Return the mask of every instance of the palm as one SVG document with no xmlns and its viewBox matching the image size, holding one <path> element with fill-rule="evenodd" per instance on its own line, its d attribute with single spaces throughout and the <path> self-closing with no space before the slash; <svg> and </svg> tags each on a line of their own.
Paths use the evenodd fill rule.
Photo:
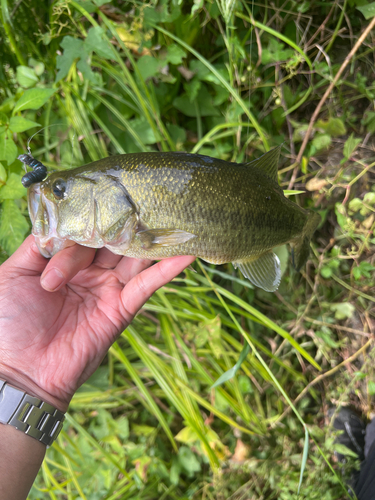
<svg viewBox="0 0 375 500">
<path fill-rule="evenodd" d="M 11 259 L 5 264 L 5 280 L 3 273 L 0 283 L 0 373 L 17 368 L 21 359 L 23 368 L 34 384 L 66 405 L 78 387 L 92 374 L 119 333 L 128 325 L 139 308 L 153 291 L 180 271 L 194 259 L 190 257 L 182 257 L 174 259 L 178 264 L 170 276 L 163 276 L 162 269 L 157 270 L 155 266 L 147 271 L 148 277 L 147 281 L 138 273 L 150 265 L 150 261 L 122 258 L 102 249 L 96 255 L 93 249 L 77 247 L 81 257 L 77 273 L 65 286 L 53 293 L 44 290 L 40 284 L 40 276 L 47 262 L 43 257 L 34 254 L 33 268 L 25 270 L 23 266 L 11 274 L 7 273 Z M 48 269 L 52 266 L 64 268 L 64 253 L 60 252 L 48 264 Z M 24 242 L 30 252 L 32 240 Z M 159 276 L 160 284 L 155 282 L 155 273 Z M 76 248 L 69 252 L 78 252 Z"/>
</svg>

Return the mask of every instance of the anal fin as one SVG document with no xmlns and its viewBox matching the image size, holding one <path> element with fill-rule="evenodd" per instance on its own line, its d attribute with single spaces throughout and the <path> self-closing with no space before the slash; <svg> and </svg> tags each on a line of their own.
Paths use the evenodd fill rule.
<svg viewBox="0 0 375 500">
<path fill-rule="evenodd" d="M 191 239 L 196 237 L 196 235 L 187 232 L 179 229 L 171 228 L 156 228 L 152 229 L 142 230 L 136 233 L 140 239 L 143 248 L 148 250 L 160 246 L 166 247 L 169 246 L 173 246 L 187 242 Z"/>
<path fill-rule="evenodd" d="M 234 267 L 239 268 L 243 275 L 251 281 L 255 285 L 269 292 L 273 292 L 278 288 L 281 278 L 280 260 L 272 251 L 268 251 L 257 258 L 253 260 L 245 262 L 233 262 Z"/>
</svg>

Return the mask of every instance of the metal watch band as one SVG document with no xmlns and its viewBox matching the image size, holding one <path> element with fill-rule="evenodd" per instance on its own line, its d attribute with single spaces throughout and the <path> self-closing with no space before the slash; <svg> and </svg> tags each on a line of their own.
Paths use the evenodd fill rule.
<svg viewBox="0 0 375 500">
<path fill-rule="evenodd" d="M 10 425 L 48 446 L 50 446 L 59 434 L 62 428 L 65 417 L 63 413 L 49 404 L 38 398 L 29 395 L 23 391 L 16 388 L 9 384 L 5 381 L 0 379 L 0 423 Z"/>
</svg>

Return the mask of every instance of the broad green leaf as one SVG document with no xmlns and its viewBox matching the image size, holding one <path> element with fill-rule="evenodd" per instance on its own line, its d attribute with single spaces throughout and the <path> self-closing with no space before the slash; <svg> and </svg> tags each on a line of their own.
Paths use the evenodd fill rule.
<svg viewBox="0 0 375 500">
<path fill-rule="evenodd" d="M 323 325 L 321 330 L 316 330 L 316 333 L 315 333 L 317 337 L 322 339 L 326 345 L 331 347 L 335 349 L 338 349 L 340 345 L 339 343 L 335 341 L 335 338 L 331 330 L 325 326 L 324 327 Z"/>
<path fill-rule="evenodd" d="M 77 0 L 76 3 L 80 6 L 82 7 L 90 14 L 96 11 L 97 10 L 97 6 L 95 5 L 96 1 L 94 4 L 91 0 Z"/>
<path fill-rule="evenodd" d="M 354 134 L 352 133 L 351 135 L 346 141 L 344 145 L 343 152 L 345 158 L 349 159 L 354 152 L 358 145 L 361 143 L 362 139 L 358 138 L 354 138 Z"/>
<path fill-rule="evenodd" d="M 19 133 L 40 125 L 39 123 L 29 120 L 20 116 L 10 117 L 9 127 L 12 132 L 15 132 Z"/>
<path fill-rule="evenodd" d="M 173 485 L 177 485 L 179 481 L 181 471 L 181 467 L 179 463 L 176 458 L 173 458 L 172 467 L 171 465 L 170 472 L 170 480 Z"/>
<path fill-rule="evenodd" d="M 373 18 L 375 15 L 375 2 L 372 2 L 372 3 L 365 5 L 356 7 L 364 16 L 366 20 Z"/>
<path fill-rule="evenodd" d="M 221 320 L 219 315 L 211 320 L 206 321 L 205 326 L 208 332 L 208 342 L 210 346 L 215 357 L 218 359 L 221 357 L 223 349 L 222 350 L 221 333 Z"/>
<path fill-rule="evenodd" d="M 10 134 L 4 132 L 0 134 L 0 161 L 7 161 L 8 165 L 12 164 L 15 160 L 17 156 L 17 148 Z"/>
<path fill-rule="evenodd" d="M 65 36 L 60 45 L 64 50 L 63 54 L 57 56 L 56 61 L 56 66 L 59 70 L 54 81 L 57 82 L 67 76 L 71 66 L 75 59 L 80 59 L 84 54 L 84 42 L 78 38 L 74 38 L 70 36 Z"/>
<path fill-rule="evenodd" d="M 265 136 L 263 131 L 255 118 L 236 91 L 235 92 L 228 82 L 217 70 L 217 69 L 202 56 L 190 46 L 182 40 L 171 33 L 165 30 L 160 26 L 154 25 L 154 28 L 168 36 L 174 40 L 191 53 L 205 65 L 228 91 L 232 95 L 234 99 L 243 110 L 243 111 L 248 117 L 253 126 L 259 135 L 266 149 L 268 149 L 268 142 Z M 306 59 L 309 63 L 310 68 L 311 66 L 310 60 Z"/>
<path fill-rule="evenodd" d="M 159 137 L 155 137 L 155 133 L 147 121 L 143 118 L 137 118 L 130 121 L 129 122 L 133 130 L 142 140 L 144 144 L 153 144 L 159 140 Z"/>
<path fill-rule="evenodd" d="M 186 472 L 189 477 L 193 475 L 193 473 L 201 470 L 201 466 L 195 455 L 189 448 L 185 446 L 181 446 L 179 450 L 178 456 L 178 460 L 180 465 Z"/>
<path fill-rule="evenodd" d="M 110 59 L 114 57 L 112 49 L 105 36 L 104 30 L 101 27 L 97 26 L 90 29 L 87 37 L 84 42 L 84 46 L 87 53 L 94 51 L 97 55 L 106 59 Z"/>
<path fill-rule="evenodd" d="M 375 205 L 375 192 L 369 192 L 365 194 L 364 199 L 364 203 L 370 204 L 371 205 Z"/>
<path fill-rule="evenodd" d="M 192 103 L 197 99 L 199 91 L 202 85 L 201 81 L 197 78 L 193 78 L 190 82 L 187 82 L 184 86 L 186 93 L 189 98 L 190 102 Z"/>
<path fill-rule="evenodd" d="M 167 129 L 172 139 L 176 145 L 178 150 L 178 145 L 182 145 L 186 140 L 187 135 L 185 129 L 174 124 L 167 124 Z"/>
<path fill-rule="evenodd" d="M 199 438 L 195 431 L 190 427 L 184 427 L 175 437 L 176 440 L 183 443 L 187 444 L 191 444 L 199 440 Z"/>
<path fill-rule="evenodd" d="M 21 213 L 16 203 L 12 200 L 5 200 L 2 204 L 2 209 L 0 215 L 0 244 L 10 256 L 21 244 L 28 230 L 29 230 L 29 226 L 25 217 Z"/>
<path fill-rule="evenodd" d="M 9 177 L 5 185 L 0 188 L 0 201 L 4 200 L 17 199 L 26 196 L 27 191 L 25 187 L 21 183 L 22 176 L 12 172 Z"/>
<path fill-rule="evenodd" d="M 344 232 L 347 231 L 348 225 L 349 221 L 350 223 L 350 218 L 348 218 L 346 214 L 345 207 L 343 207 L 341 203 L 336 203 L 335 206 L 335 212 L 339 226 L 341 227 Z"/>
<path fill-rule="evenodd" d="M 198 79 L 203 80 L 210 74 L 210 69 L 199 60 L 192 59 L 189 66 L 191 71 L 195 73 Z"/>
<path fill-rule="evenodd" d="M 215 65 L 215 73 L 212 72 L 208 67 L 204 65 L 202 61 L 198 60 L 192 60 L 190 64 L 190 68 L 196 75 L 198 79 L 216 84 L 217 85 L 221 85 L 220 78 L 221 76 L 221 80 L 228 81 L 229 79 L 228 69 L 222 65 Z"/>
<path fill-rule="evenodd" d="M 132 424 L 131 428 L 134 433 L 139 436 L 149 436 L 155 433 L 156 428 L 147 425 L 141 424 L 134 424 L 136 423 Z"/>
<path fill-rule="evenodd" d="M 9 113 L 13 108 L 15 104 L 15 98 L 13 95 L 12 97 L 5 99 L 0 105 L 0 112 L 7 113 Z"/>
<path fill-rule="evenodd" d="M 157 75 L 162 65 L 159 60 L 155 58 L 148 55 L 144 55 L 137 61 L 137 65 L 143 79 L 146 80 L 149 78 Z"/>
<path fill-rule="evenodd" d="M 352 198 L 354 199 L 350 200 L 348 207 L 349 209 L 349 213 L 353 213 L 357 212 L 361 210 L 363 206 L 363 201 L 359 198 Z"/>
<path fill-rule="evenodd" d="M 18 66 L 17 69 L 17 80 L 22 87 L 27 88 L 34 86 L 39 80 L 35 73 L 33 69 L 26 66 Z"/>
<path fill-rule="evenodd" d="M 82 58 L 77 63 L 77 68 L 82 74 L 84 78 L 85 79 L 91 81 L 94 85 L 99 84 L 99 79 L 100 77 L 98 73 L 94 73 L 86 60 Z"/>
<path fill-rule="evenodd" d="M 269 41 L 268 47 L 262 50 L 262 64 L 267 64 L 286 60 L 290 58 L 294 55 L 294 50 L 285 47 L 284 43 L 280 42 L 274 38 L 270 38 Z"/>
<path fill-rule="evenodd" d="M 192 103 L 189 98 L 186 94 L 182 96 L 178 97 L 174 99 L 173 104 L 177 109 L 186 115 L 190 117 L 205 116 L 219 116 L 220 114 L 219 110 L 213 106 L 212 102 L 212 98 L 206 87 L 203 84 L 197 97 L 195 101 Z"/>
<path fill-rule="evenodd" d="M 293 133 L 293 141 L 298 142 L 302 142 L 305 136 L 308 129 L 308 125 L 306 124 L 299 125 L 299 124 L 295 126 Z"/>
<path fill-rule="evenodd" d="M 353 316 L 355 310 L 355 306 L 349 302 L 345 302 L 341 303 L 331 304 L 330 305 L 329 307 L 331 311 L 335 312 L 335 318 L 339 320 L 343 320 L 349 318 Z"/>
<path fill-rule="evenodd" d="M 343 121 L 339 118 L 329 118 L 329 120 L 327 121 L 319 120 L 316 124 L 316 128 L 320 128 L 322 129 L 328 134 L 332 137 L 337 137 L 346 134 L 346 128 Z"/>
<path fill-rule="evenodd" d="M 362 275 L 363 276 L 369 279 L 374 275 L 375 268 L 370 262 L 362 261 L 357 267 L 353 268 L 353 277 L 354 275 L 355 279 L 359 279 Z"/>
<path fill-rule="evenodd" d="M 47 88 L 34 88 L 32 89 L 26 90 L 19 100 L 17 102 L 13 111 L 13 115 L 18 111 L 29 109 L 37 109 L 41 108 L 56 91 L 55 89 Z"/>
<path fill-rule="evenodd" d="M 170 4 L 168 0 L 160 0 L 156 9 L 154 4 L 145 4 L 144 15 L 144 20 L 146 24 L 151 23 L 172 23 L 180 16 L 181 10 L 180 2 L 171 2 Z"/>
<path fill-rule="evenodd" d="M 360 122 L 365 125 L 366 125 L 367 132 L 373 133 L 374 131 L 375 133 L 375 112 L 371 111 L 370 111 L 366 113 L 362 121 Z"/>
<path fill-rule="evenodd" d="M 174 65 L 181 64 L 183 59 L 186 55 L 185 51 L 180 47 L 178 45 L 172 44 L 167 47 L 167 55 L 166 60 Z"/>
<path fill-rule="evenodd" d="M 354 458 L 358 458 L 358 454 L 348 448 L 343 444 L 338 443 L 334 443 L 333 447 L 335 451 L 345 456 L 350 456 Z"/>
<path fill-rule="evenodd" d="M 328 134 L 317 134 L 314 138 L 312 142 L 312 144 L 318 151 L 324 149 L 325 149 L 331 144 L 332 140 L 330 135 Z"/>
<path fill-rule="evenodd" d="M 7 174 L 6 170 L 2 164 L 1 162 L 0 164 L 0 184 L 5 183 L 7 178 Z"/>
<path fill-rule="evenodd" d="M 7 126 L 8 126 L 9 120 L 7 114 L 0 112 L 0 123 L 1 129 L 0 133 L 1 133 L 6 130 Z"/>
</svg>

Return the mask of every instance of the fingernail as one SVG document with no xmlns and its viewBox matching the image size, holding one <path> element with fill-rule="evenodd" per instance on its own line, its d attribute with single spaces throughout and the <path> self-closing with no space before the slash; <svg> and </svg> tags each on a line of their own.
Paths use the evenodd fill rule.
<svg viewBox="0 0 375 500">
<path fill-rule="evenodd" d="M 41 284 L 43 288 L 49 291 L 54 291 L 61 286 L 64 280 L 64 278 L 61 272 L 57 269 L 54 268 L 50 270 L 41 278 Z"/>
</svg>

